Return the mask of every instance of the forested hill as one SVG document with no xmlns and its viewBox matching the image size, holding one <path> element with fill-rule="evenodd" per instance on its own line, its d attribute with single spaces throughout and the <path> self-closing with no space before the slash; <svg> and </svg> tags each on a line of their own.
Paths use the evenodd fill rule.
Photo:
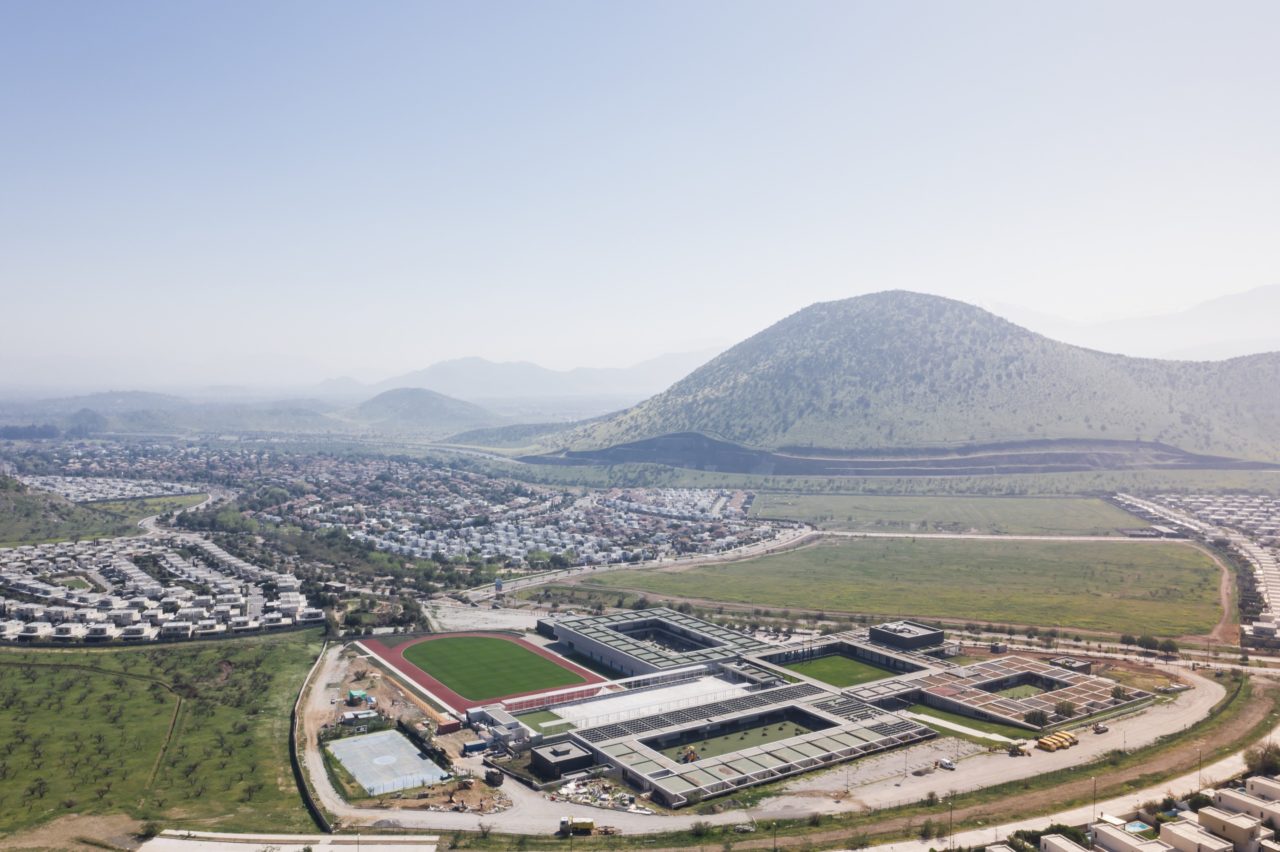
<svg viewBox="0 0 1280 852">
<path fill-rule="evenodd" d="M 679 432 L 696 432 L 759 448 L 883 448 L 952 445 L 1048 438 L 1154 440 L 1190 451 L 1280 461 L 1280 352 L 1216 362 L 1162 361 L 1104 353 L 1057 342 L 1024 329 L 979 308 L 949 299 L 898 290 L 811 305 L 730 349 L 667 390 L 626 411 L 567 433 L 558 443 L 570 449 L 593 449 Z"/>
</svg>

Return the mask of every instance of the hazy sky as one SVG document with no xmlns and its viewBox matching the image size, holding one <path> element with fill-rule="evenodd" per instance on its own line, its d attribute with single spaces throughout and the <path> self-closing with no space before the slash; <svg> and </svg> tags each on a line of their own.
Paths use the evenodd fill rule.
<svg viewBox="0 0 1280 852">
<path fill-rule="evenodd" d="M 296 381 L 348 374 L 378 378 L 460 355 L 532 360 L 554 367 L 628 364 L 656 354 L 736 341 L 810 303 L 891 288 L 924 290 L 989 305 L 1012 304 L 1077 320 L 1162 312 L 1280 280 L 1279 3 L 1134 2 L 603 2 L 56 2 L 0 5 L 0 155 L 1 385 L 98 383 L 117 388 L 192 382 Z"/>
</svg>

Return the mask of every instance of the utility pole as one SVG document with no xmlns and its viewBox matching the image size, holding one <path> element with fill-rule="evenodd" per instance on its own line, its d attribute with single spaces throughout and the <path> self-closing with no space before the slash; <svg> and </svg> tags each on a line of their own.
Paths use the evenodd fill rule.
<svg viewBox="0 0 1280 852">
<path fill-rule="evenodd" d="M 1093 788 L 1093 794 L 1092 798 L 1093 802 L 1092 807 L 1092 818 L 1091 822 L 1097 822 L 1097 779 L 1095 775 L 1091 777 Z"/>
<path fill-rule="evenodd" d="M 948 840 L 948 850 L 953 849 L 953 838 L 954 840 L 953 829 L 954 801 L 954 795 L 949 802 Z"/>
<path fill-rule="evenodd" d="M 1203 788 L 1202 773 L 1202 746 L 1198 746 L 1197 752 L 1198 754 L 1198 774 L 1197 793 Z"/>
</svg>

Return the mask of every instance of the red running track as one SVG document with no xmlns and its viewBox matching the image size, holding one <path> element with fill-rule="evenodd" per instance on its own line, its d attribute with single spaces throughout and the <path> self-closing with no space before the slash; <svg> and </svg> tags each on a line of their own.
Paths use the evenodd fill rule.
<svg viewBox="0 0 1280 852">
<path fill-rule="evenodd" d="M 480 632 L 441 633 L 408 641 L 395 647 L 390 647 L 377 639 L 361 639 L 361 643 L 379 658 L 387 662 L 402 674 L 425 688 L 455 711 L 461 712 L 468 708 L 505 700 L 606 682 L 600 676 L 526 640 L 502 633 Z M 477 637 L 496 638 L 506 640 L 553 662 L 559 666 L 584 678 L 584 683 L 579 685 L 567 685 L 523 692 L 499 695 L 477 700 L 464 698 L 404 657 L 404 650 L 424 642 L 457 637 Z"/>
</svg>

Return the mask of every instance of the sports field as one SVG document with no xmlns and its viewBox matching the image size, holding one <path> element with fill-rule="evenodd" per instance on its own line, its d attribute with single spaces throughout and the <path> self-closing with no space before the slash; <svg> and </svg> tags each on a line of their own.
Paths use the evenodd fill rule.
<svg viewBox="0 0 1280 852">
<path fill-rule="evenodd" d="M 680 571 L 624 571 L 594 577 L 586 582 L 596 586 L 631 589 L 655 595 L 838 613 L 861 613 L 886 617 L 913 616 L 1169 636 L 1209 633 L 1219 620 L 1218 570 L 1206 554 L 1188 545 L 1165 542 L 1093 542 L 1007 541 L 907 538 L 863 539 L 832 539 L 810 547 L 736 563 L 700 566 Z"/>
<path fill-rule="evenodd" d="M 893 672 L 877 666 L 839 654 L 830 655 L 786 665 L 785 668 L 839 688 L 843 688 L 863 684 L 892 676 Z"/>
<path fill-rule="evenodd" d="M 446 692 L 440 698 L 451 703 L 458 699 L 473 704 L 479 702 L 584 683 L 597 682 L 599 678 L 530 644 L 516 638 L 493 635 L 443 635 L 409 643 L 390 649 L 373 640 L 366 643 L 373 651 L 395 663 L 398 656 L 404 669 L 416 668 L 434 683 L 424 683 L 430 690 Z M 443 690 L 432 689 L 438 684 Z"/>
<path fill-rule="evenodd" d="M 829 530 L 900 532 L 977 532 L 987 534 L 1038 535 L 1115 535 L 1118 529 L 1147 527 L 1148 523 L 1100 499 L 1092 498 L 983 497 L 759 494 L 752 507 L 752 515 L 804 521 Z"/>
</svg>

